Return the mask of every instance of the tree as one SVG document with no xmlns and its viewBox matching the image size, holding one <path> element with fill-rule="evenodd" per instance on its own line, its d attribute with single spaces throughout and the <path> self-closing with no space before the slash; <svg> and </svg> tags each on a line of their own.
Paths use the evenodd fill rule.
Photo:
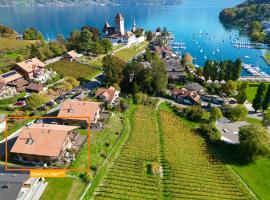
<svg viewBox="0 0 270 200">
<path fill-rule="evenodd" d="M 78 50 L 79 50 L 79 45 L 80 35 L 81 35 L 80 31 L 76 30 L 72 30 L 74 31 L 70 32 L 69 36 L 67 40 L 67 45 L 68 49 L 73 50 L 73 49 Z"/>
<path fill-rule="evenodd" d="M 23 35 L 23 39 L 26 40 L 42 40 L 43 42 L 44 38 L 43 35 L 35 29 L 33 28 L 27 28 L 29 29 L 25 29 Z"/>
<path fill-rule="evenodd" d="M 149 47 L 146 49 L 145 58 L 147 61 L 151 61 L 152 59 L 152 55 Z"/>
<path fill-rule="evenodd" d="M 193 63 L 193 59 L 191 55 L 187 53 L 188 54 L 185 54 L 182 58 L 182 64 L 186 65 L 191 64 Z"/>
<path fill-rule="evenodd" d="M 101 40 L 101 44 L 105 51 L 105 53 L 107 53 L 111 51 L 113 46 L 112 45 L 111 41 L 109 39 L 105 38 Z"/>
<path fill-rule="evenodd" d="M 226 83 L 222 85 L 222 90 L 226 95 L 226 96 L 230 97 L 234 95 L 237 89 L 237 85 L 234 81 L 230 80 L 229 80 L 227 81 L 226 82 Z"/>
<path fill-rule="evenodd" d="M 205 65 L 203 69 L 203 75 L 206 81 L 209 80 L 210 76 L 212 72 L 211 69 L 212 71 L 212 61 L 208 60 L 205 62 Z"/>
<path fill-rule="evenodd" d="M 264 126 L 266 127 L 270 126 L 270 111 L 268 110 L 269 111 L 265 111 L 263 114 L 263 120 L 262 121 Z"/>
<path fill-rule="evenodd" d="M 182 113 L 187 119 L 191 121 L 198 122 L 202 120 L 202 116 L 204 115 L 204 110 L 199 106 L 193 106 L 185 108 L 182 111 Z"/>
<path fill-rule="evenodd" d="M 221 135 L 218 129 L 212 124 L 201 124 L 199 130 L 199 131 L 202 135 L 206 137 L 206 139 L 213 143 L 217 143 L 221 139 Z"/>
<path fill-rule="evenodd" d="M 235 81 L 239 79 L 242 69 L 242 62 L 240 58 L 238 58 L 234 63 L 233 72 L 232 70 L 231 80 L 234 80 Z"/>
<path fill-rule="evenodd" d="M 146 37 L 147 41 L 150 41 L 148 42 L 152 41 L 153 37 L 153 35 L 151 31 L 147 31 L 146 33 Z"/>
<path fill-rule="evenodd" d="M 65 44 L 65 39 L 63 34 L 57 34 L 56 38 L 57 42 L 62 43 L 60 44 Z"/>
<path fill-rule="evenodd" d="M 123 79 L 123 72 L 125 65 L 124 61 L 123 61 L 120 59 L 111 55 L 108 55 L 103 58 L 103 67 L 105 78 L 105 82 L 108 86 L 113 84 L 116 83 L 120 85 Z"/>
<path fill-rule="evenodd" d="M 71 84 L 73 88 L 78 87 L 80 84 L 80 82 L 76 79 L 72 77 L 65 77 L 65 81 Z"/>
<path fill-rule="evenodd" d="M 105 51 L 103 47 L 100 43 L 96 42 L 94 42 L 93 46 L 93 50 L 92 51 L 95 55 L 99 55 L 104 53 L 104 51 Z"/>
<path fill-rule="evenodd" d="M 215 107 L 213 108 L 212 109 L 210 115 L 210 120 L 213 121 L 217 121 L 219 119 L 223 118 L 223 115 L 220 109 L 221 108 Z"/>
<path fill-rule="evenodd" d="M 88 54 L 92 52 L 94 48 L 94 41 L 92 39 L 93 34 L 87 30 L 83 30 L 80 34 L 79 41 L 79 50 L 82 52 L 86 52 Z"/>
<path fill-rule="evenodd" d="M 39 107 L 46 102 L 46 101 L 45 97 L 41 94 L 39 95 L 35 93 L 32 93 L 29 98 L 26 99 L 26 101 L 27 105 L 30 109 L 35 110 Z"/>
<path fill-rule="evenodd" d="M 270 85 L 268 85 L 268 87 L 265 97 L 263 101 L 262 106 L 263 111 L 267 110 L 269 108 L 270 104 Z"/>
<path fill-rule="evenodd" d="M 159 93 L 163 91 L 166 87 L 168 83 L 167 74 L 165 65 L 159 58 L 156 54 L 155 54 L 153 58 L 152 65 L 152 69 L 153 85 L 153 89 L 154 93 Z"/>
<path fill-rule="evenodd" d="M 237 105 L 234 107 L 228 109 L 230 110 L 226 113 L 226 117 L 230 119 L 232 121 L 242 121 L 246 120 L 248 113 L 248 112 L 247 108 L 243 105 Z"/>
<path fill-rule="evenodd" d="M 263 27 L 262 26 L 260 22 L 258 21 L 253 21 L 252 23 L 251 21 L 250 27 L 250 31 L 251 33 L 256 32 L 261 32 Z"/>
<path fill-rule="evenodd" d="M 242 158 L 243 158 L 247 161 L 255 161 L 258 157 L 263 156 L 268 156 L 270 153 L 270 138 L 268 133 L 266 129 L 260 126 L 252 125 L 248 125 L 240 128 L 239 137 L 240 144 L 239 145 L 239 152 Z"/>
<path fill-rule="evenodd" d="M 247 98 L 247 92 L 246 92 L 248 85 L 246 82 L 244 82 L 240 84 L 238 88 L 238 94 L 236 98 L 237 99 L 237 103 L 240 104 L 244 104 Z"/>
<path fill-rule="evenodd" d="M 255 97 L 253 100 L 252 105 L 256 113 L 260 108 L 261 110 L 263 103 L 263 102 L 265 98 L 267 87 L 266 83 L 261 83 L 258 87 Z"/>
<path fill-rule="evenodd" d="M 203 77 L 203 69 L 201 68 L 197 68 L 195 72 L 197 76 L 202 77 Z"/>
<path fill-rule="evenodd" d="M 88 31 L 91 33 L 92 33 L 92 40 L 96 42 L 98 42 L 100 37 L 100 34 L 99 29 L 89 26 L 83 26 L 82 28 L 81 26 L 81 31 L 87 30 Z"/>
</svg>

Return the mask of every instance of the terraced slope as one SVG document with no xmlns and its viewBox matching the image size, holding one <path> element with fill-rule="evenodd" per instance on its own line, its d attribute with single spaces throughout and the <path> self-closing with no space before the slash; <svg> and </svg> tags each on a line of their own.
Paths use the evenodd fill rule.
<svg viewBox="0 0 270 200">
<path fill-rule="evenodd" d="M 207 148 L 205 141 L 199 136 L 192 132 L 180 121 L 178 117 L 171 113 L 164 111 L 160 111 L 160 122 L 162 123 L 161 127 L 164 139 L 164 152 L 166 161 L 164 165 L 164 174 L 163 181 L 165 184 L 166 190 L 165 197 L 172 199 L 198 199 L 202 200 L 205 199 L 209 200 L 213 199 L 250 199 L 252 198 L 248 192 L 244 187 L 229 170 L 220 161 L 219 162 Z"/>
<path fill-rule="evenodd" d="M 110 169 L 105 179 L 94 194 L 94 199 L 161 199 L 161 185 L 159 175 L 152 175 L 147 173 L 147 163 L 158 162 L 159 156 L 159 145 L 156 119 L 156 112 L 153 108 L 142 106 L 138 106 L 135 114 L 135 118 L 133 122 L 132 132 L 131 136 L 127 142 L 123 147 L 119 156 L 115 162 L 114 166 Z"/>
</svg>

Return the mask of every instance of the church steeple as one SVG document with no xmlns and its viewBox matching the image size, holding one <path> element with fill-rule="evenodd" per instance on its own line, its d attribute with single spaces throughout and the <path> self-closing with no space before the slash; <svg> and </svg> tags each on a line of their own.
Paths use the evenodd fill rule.
<svg viewBox="0 0 270 200">
<path fill-rule="evenodd" d="M 136 30 L 136 22 L 134 17 L 133 27 L 132 28 L 132 32 L 135 32 Z"/>
<path fill-rule="evenodd" d="M 115 18 L 115 30 L 116 32 L 122 34 L 120 35 L 124 35 L 125 34 L 124 19 L 122 15 L 120 14 L 122 13 L 118 13 Z"/>
</svg>

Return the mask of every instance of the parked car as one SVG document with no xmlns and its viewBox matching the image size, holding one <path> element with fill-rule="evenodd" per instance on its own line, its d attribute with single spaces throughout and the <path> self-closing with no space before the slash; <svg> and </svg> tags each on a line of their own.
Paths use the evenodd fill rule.
<svg viewBox="0 0 270 200">
<path fill-rule="evenodd" d="M 26 93 L 26 95 L 22 98 L 26 98 L 30 97 L 30 93 Z"/>
<path fill-rule="evenodd" d="M 43 105 L 39 107 L 38 106 L 37 110 L 42 111 L 44 111 L 46 106 L 44 105 Z"/>
<path fill-rule="evenodd" d="M 51 106 L 55 105 L 55 102 L 53 101 L 48 102 L 46 104 L 47 106 Z"/>
<path fill-rule="evenodd" d="M 15 103 L 14 106 L 25 106 L 26 104 L 26 102 L 24 101 L 19 101 Z"/>
</svg>

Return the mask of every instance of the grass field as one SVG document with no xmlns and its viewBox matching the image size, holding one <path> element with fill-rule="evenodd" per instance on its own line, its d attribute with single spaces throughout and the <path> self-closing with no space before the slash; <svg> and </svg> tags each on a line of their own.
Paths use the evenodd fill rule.
<svg viewBox="0 0 270 200">
<path fill-rule="evenodd" d="M 78 200 L 87 184 L 84 182 L 78 179 L 68 178 L 69 177 L 65 178 L 57 178 L 53 179 L 51 178 L 45 180 L 49 183 L 44 192 L 40 200 Z"/>
<path fill-rule="evenodd" d="M 3 38 L 0 37 L 0 50 L 14 49 L 18 49 L 25 48 L 31 44 L 36 43 L 36 41 L 32 41 L 18 40 Z"/>
<path fill-rule="evenodd" d="M 247 93 L 247 100 L 252 103 L 253 100 L 256 94 L 257 90 L 258 87 L 260 83 L 250 83 L 248 84 Z M 269 82 L 268 84 L 270 84 Z"/>
<path fill-rule="evenodd" d="M 136 45 L 134 45 L 128 48 L 125 48 L 116 52 L 115 54 L 114 52 L 114 56 L 118 57 L 126 62 L 128 61 L 141 52 L 145 49 L 148 43 L 148 42 L 145 41 L 145 42 L 140 43 Z"/>
<path fill-rule="evenodd" d="M 161 189 L 159 175 L 151 175 L 147 173 L 147 164 L 153 162 L 158 162 L 159 158 L 158 147 L 159 149 L 157 130 L 156 117 L 156 113 L 153 108 L 142 106 L 138 106 L 137 110 L 136 110 L 132 128 L 132 133 L 126 144 L 123 147 L 120 154 L 114 164 L 109 170 L 103 182 L 102 182 L 94 193 L 94 199 L 146 199 L 150 198 L 155 199 L 160 199 Z"/>
<path fill-rule="evenodd" d="M 98 69 L 87 65 L 81 64 L 75 61 L 71 62 L 72 61 L 62 60 L 55 63 L 48 65 L 47 68 L 50 68 L 58 73 L 62 76 L 68 76 L 73 77 L 81 81 L 85 80 L 89 80 L 94 77 L 94 76 L 100 72 Z"/>
</svg>

